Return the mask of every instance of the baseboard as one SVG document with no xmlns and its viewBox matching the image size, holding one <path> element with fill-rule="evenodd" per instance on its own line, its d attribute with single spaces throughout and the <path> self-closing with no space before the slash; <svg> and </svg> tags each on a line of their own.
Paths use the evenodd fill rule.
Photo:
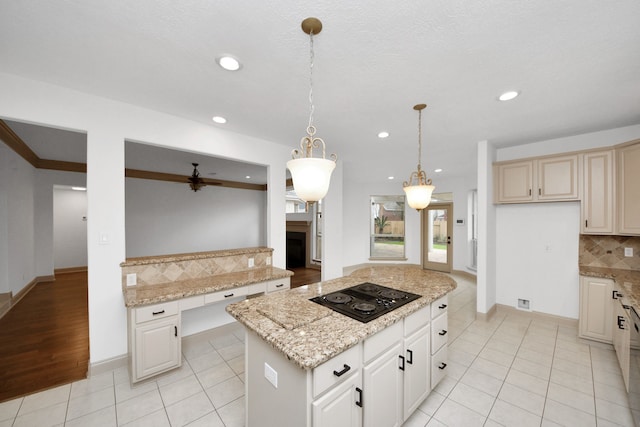
<svg viewBox="0 0 640 427">
<path fill-rule="evenodd" d="M 88 377 L 97 375 L 112 371 L 118 369 L 122 367 L 126 367 L 128 363 L 128 354 L 117 356 L 106 360 L 94 363 L 89 363 L 89 368 Z"/>
<path fill-rule="evenodd" d="M 452 274 L 460 275 L 476 284 L 477 277 L 476 275 L 467 271 L 461 270 L 452 270 Z"/>
<path fill-rule="evenodd" d="M 72 267 L 55 269 L 54 271 L 54 275 L 57 274 L 73 273 L 80 272 L 87 272 L 89 267 L 85 266 L 79 266 L 77 267 Z"/>
<path fill-rule="evenodd" d="M 540 312 L 530 311 L 521 310 L 514 307 L 501 304 L 497 304 L 493 307 L 497 307 L 497 312 L 500 313 L 511 314 L 515 314 L 529 317 L 535 319 L 546 320 L 564 324 L 564 325 L 578 327 L 578 319 L 569 318 Z"/>
<path fill-rule="evenodd" d="M 476 315 L 476 320 L 489 321 L 494 317 L 497 312 L 497 306 L 495 303 L 488 311 L 487 313 L 477 312 Z"/>
<path fill-rule="evenodd" d="M 40 280 L 40 277 L 37 277 L 32 280 L 12 297 L 11 303 L 11 307 L 18 303 L 21 299 L 25 297 L 28 293 L 35 285 L 44 280 Z"/>
</svg>

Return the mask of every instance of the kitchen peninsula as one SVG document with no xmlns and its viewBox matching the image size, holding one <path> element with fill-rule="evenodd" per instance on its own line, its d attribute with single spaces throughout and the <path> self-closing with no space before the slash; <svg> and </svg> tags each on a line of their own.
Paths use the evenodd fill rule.
<svg viewBox="0 0 640 427">
<path fill-rule="evenodd" d="M 348 276 L 232 304 L 226 310 L 246 327 L 246 426 L 382 426 L 401 425 L 419 405 L 443 376 L 446 368 L 447 334 L 447 294 L 457 287 L 455 281 L 446 275 L 424 270 L 417 266 L 381 266 L 359 269 Z M 364 322 L 348 317 L 309 299 L 340 291 L 348 294 L 350 288 L 358 289 L 364 285 L 376 284 L 403 293 L 418 294 L 418 298 L 372 320 Z M 377 304 L 386 304 L 385 298 L 379 298 Z"/>
</svg>

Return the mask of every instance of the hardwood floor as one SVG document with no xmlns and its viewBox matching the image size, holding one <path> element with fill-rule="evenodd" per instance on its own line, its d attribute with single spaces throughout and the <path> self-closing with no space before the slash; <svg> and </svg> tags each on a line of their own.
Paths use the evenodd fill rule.
<svg viewBox="0 0 640 427">
<path fill-rule="evenodd" d="M 39 283 L 0 320 L 0 402 L 23 395 L 86 378 L 88 369 L 89 349 L 87 272 L 56 274 L 56 281 Z"/>
<path fill-rule="evenodd" d="M 294 272 L 294 276 L 291 279 L 291 288 L 302 286 L 306 284 L 310 284 L 315 283 L 321 281 L 321 270 L 301 267 L 296 268 L 289 268 L 289 270 Z"/>
</svg>

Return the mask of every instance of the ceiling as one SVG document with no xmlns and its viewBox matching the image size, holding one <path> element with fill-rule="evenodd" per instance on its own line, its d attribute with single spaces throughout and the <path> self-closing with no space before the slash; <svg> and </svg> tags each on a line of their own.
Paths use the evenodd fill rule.
<svg viewBox="0 0 640 427">
<path fill-rule="evenodd" d="M 383 183 L 389 175 L 404 181 L 417 164 L 417 114 L 411 107 L 420 102 L 430 105 L 423 113 L 423 167 L 437 184 L 438 178 L 466 175 L 475 169 L 475 146 L 482 139 L 503 147 L 640 123 L 640 2 L 633 0 L 498 1 L 424 0 L 352 2 L 348 1 L 150 0 L 124 1 L 84 0 L 0 1 L 0 72 L 11 73 L 150 108 L 296 148 L 307 127 L 309 107 L 309 37 L 300 30 L 301 20 L 314 15 L 323 21 L 323 31 L 315 37 L 314 88 L 316 135 L 325 139 L 328 153 L 336 153 L 346 168 L 359 171 L 348 179 Z M 243 67 L 237 72 L 224 71 L 216 63 L 216 57 L 226 53 L 239 57 Z M 522 92 L 511 102 L 499 102 L 497 96 L 508 89 Z M 228 123 L 220 126 L 210 120 L 215 115 L 227 117 Z M 376 138 L 383 129 L 391 134 L 384 140 Z M 432 173 L 436 167 L 445 170 L 439 175 Z"/>
</svg>

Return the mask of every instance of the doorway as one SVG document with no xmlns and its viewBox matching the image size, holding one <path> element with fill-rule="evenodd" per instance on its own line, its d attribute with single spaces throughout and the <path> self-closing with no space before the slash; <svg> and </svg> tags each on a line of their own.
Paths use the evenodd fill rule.
<svg viewBox="0 0 640 427">
<path fill-rule="evenodd" d="M 421 219 L 422 223 L 422 259 L 422 268 L 450 273 L 452 270 L 452 264 L 453 246 L 452 242 L 453 228 L 453 203 L 435 203 L 430 205 L 422 211 Z"/>
</svg>

